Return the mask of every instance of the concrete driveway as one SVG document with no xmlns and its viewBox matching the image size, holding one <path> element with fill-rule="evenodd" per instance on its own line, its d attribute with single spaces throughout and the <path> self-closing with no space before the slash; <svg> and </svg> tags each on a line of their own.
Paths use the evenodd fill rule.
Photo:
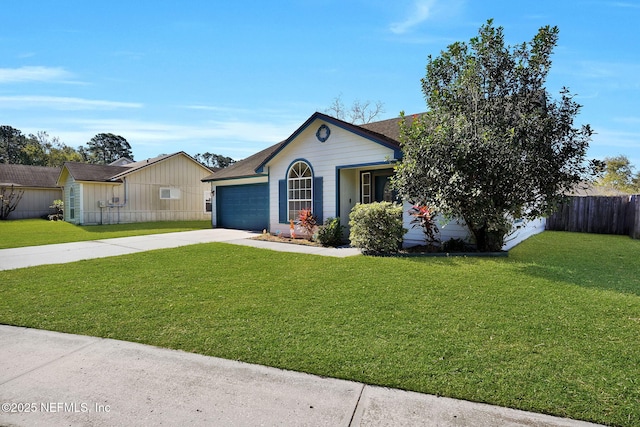
<svg viewBox="0 0 640 427">
<path fill-rule="evenodd" d="M 327 248 L 256 240 L 250 239 L 258 233 L 240 230 L 222 229 L 205 229 L 190 231 L 107 239 L 7 249 L 0 250 L 0 270 L 6 270 L 48 264 L 57 264 L 89 259 L 121 255 L 157 249 L 171 248 L 200 243 L 223 242 L 279 251 L 337 257 L 360 255 L 360 250 L 353 248 Z"/>
</svg>

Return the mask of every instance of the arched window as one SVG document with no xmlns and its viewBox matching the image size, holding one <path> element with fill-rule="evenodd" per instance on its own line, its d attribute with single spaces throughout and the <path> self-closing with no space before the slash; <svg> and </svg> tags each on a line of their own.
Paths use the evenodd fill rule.
<svg viewBox="0 0 640 427">
<path fill-rule="evenodd" d="M 313 180 L 312 171 L 309 165 L 303 161 L 298 161 L 291 166 L 287 175 L 288 201 L 288 220 L 292 220 L 297 221 L 299 217 L 299 212 L 304 209 L 312 210 L 313 202 Z"/>
<path fill-rule="evenodd" d="M 71 187 L 69 193 L 69 219 L 75 219 L 75 192 L 74 187 Z"/>
</svg>

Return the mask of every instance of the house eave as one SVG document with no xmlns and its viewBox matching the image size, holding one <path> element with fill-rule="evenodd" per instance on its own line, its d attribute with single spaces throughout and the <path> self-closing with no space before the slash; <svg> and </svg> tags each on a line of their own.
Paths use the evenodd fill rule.
<svg viewBox="0 0 640 427">
<path fill-rule="evenodd" d="M 268 174 L 264 173 L 259 173 L 261 174 L 254 174 L 238 176 L 228 177 L 224 178 L 204 179 L 200 180 L 203 182 L 219 182 L 237 180 L 251 178 L 268 178 Z"/>
<path fill-rule="evenodd" d="M 357 125 L 351 124 L 324 114 L 316 112 L 308 119 L 292 134 L 272 153 L 255 168 L 256 172 L 262 172 L 265 165 L 275 157 L 316 120 L 321 120 L 376 143 L 384 146 L 393 150 L 393 157 L 396 161 L 402 158 L 402 154 L 400 146 L 386 140 L 382 137 L 379 138 Z"/>
</svg>

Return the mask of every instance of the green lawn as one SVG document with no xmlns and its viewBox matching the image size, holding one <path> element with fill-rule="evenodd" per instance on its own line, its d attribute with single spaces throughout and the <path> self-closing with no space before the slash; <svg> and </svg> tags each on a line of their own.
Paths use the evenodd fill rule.
<svg viewBox="0 0 640 427">
<path fill-rule="evenodd" d="M 39 219 L 27 219 L 29 220 L 0 221 L 0 249 L 49 244 L 131 236 L 193 230 L 211 228 L 211 221 L 178 221 L 107 225 L 78 226 L 62 221 L 50 221 Z"/>
<path fill-rule="evenodd" d="M 627 237 L 545 232 L 512 249 L 509 258 L 396 258 L 356 257 L 341 259 L 276 252 L 218 243 L 191 246 L 74 263 L 0 272 L 0 323 L 120 339 L 335 377 L 620 426 L 640 426 L 640 242 Z"/>
</svg>

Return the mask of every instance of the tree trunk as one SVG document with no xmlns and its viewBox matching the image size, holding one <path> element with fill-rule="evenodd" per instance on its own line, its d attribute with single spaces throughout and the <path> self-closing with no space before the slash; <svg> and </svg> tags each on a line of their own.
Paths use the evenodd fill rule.
<svg viewBox="0 0 640 427">
<path fill-rule="evenodd" d="M 497 252 L 501 251 L 503 246 L 505 233 L 501 231 L 495 230 L 489 231 L 486 225 L 479 228 L 477 227 L 469 227 L 475 238 L 478 251 L 483 252 Z"/>
</svg>

